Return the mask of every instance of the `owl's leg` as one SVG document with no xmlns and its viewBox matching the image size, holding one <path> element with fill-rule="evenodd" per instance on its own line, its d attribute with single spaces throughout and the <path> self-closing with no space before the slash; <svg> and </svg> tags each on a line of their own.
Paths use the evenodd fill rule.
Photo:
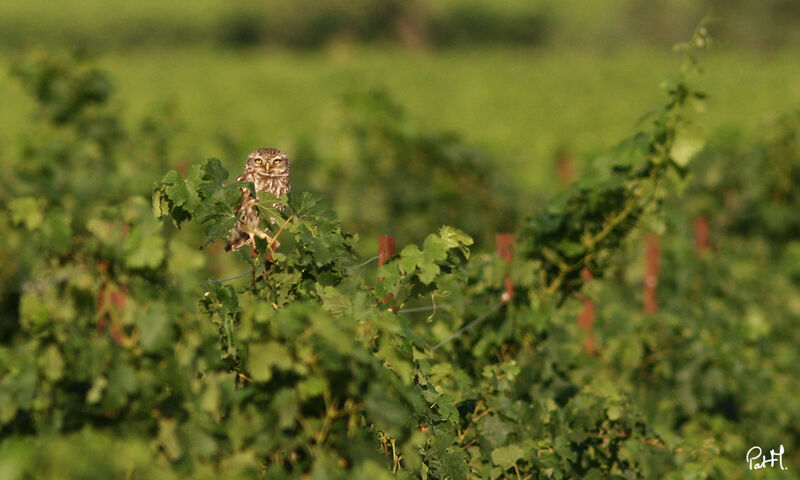
<svg viewBox="0 0 800 480">
<path fill-rule="evenodd" d="M 273 238 L 265 232 L 259 229 L 256 229 L 254 233 L 255 233 L 258 237 L 266 240 L 268 244 L 272 244 L 273 248 L 277 248 L 281 245 L 280 244 L 278 240 Z"/>
</svg>

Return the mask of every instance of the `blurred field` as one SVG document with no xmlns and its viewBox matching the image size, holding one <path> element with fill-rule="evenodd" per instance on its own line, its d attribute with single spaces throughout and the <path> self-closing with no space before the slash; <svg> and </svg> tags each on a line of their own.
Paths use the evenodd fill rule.
<svg viewBox="0 0 800 480">
<path fill-rule="evenodd" d="M 480 0 L 353 0 L 346 2 L 334 0 L 238 0 L 234 3 L 209 0 L 133 3 L 120 0 L 63 0 L 56 5 L 49 2 L 9 0 L 0 4 L 0 44 L 15 47 L 47 43 L 79 44 L 105 50 L 147 45 L 201 44 L 247 46 L 266 44 L 313 48 L 333 42 L 392 42 L 411 46 L 502 43 L 507 44 L 546 45 L 578 44 L 610 48 L 633 42 L 642 42 L 663 47 L 689 35 L 700 17 L 710 11 L 717 24 L 715 36 L 726 44 L 761 49 L 797 45 L 800 40 L 800 6 L 792 0 L 702 0 L 698 1 L 676 0 L 612 0 L 599 3 L 588 0 L 505 0 L 499 3 Z"/>
<path fill-rule="evenodd" d="M 348 90 L 384 87 L 423 126 L 453 132 L 487 152 L 519 187 L 552 192 L 552 160 L 560 150 L 586 157 L 606 149 L 628 133 L 642 113 L 663 98 L 656 85 L 677 66 L 678 58 L 669 47 L 687 37 L 699 19 L 710 10 L 716 46 L 703 62 L 706 73 L 698 82 L 710 95 L 707 112 L 697 122 L 709 133 L 729 124 L 745 132 L 772 114 L 800 104 L 800 59 L 797 55 L 800 8 L 784 0 L 730 2 L 667 0 L 661 2 L 616 0 L 599 4 L 587 0 L 431 1 L 272 1 L 242 0 L 232 3 L 206 0 L 140 4 L 119 1 L 69 0 L 60 3 L 8 1 L 0 3 L 0 77 L 0 151 L 10 149 L 30 118 L 32 104 L 7 74 L 9 65 L 30 49 L 84 49 L 98 57 L 100 66 L 110 72 L 116 87 L 115 102 L 130 127 L 156 112 L 170 111 L 180 129 L 174 137 L 172 156 L 184 163 L 216 155 L 231 169 L 256 145 L 278 145 L 292 153 L 311 140 L 323 158 L 335 147 L 340 119 L 339 97 Z"/>
<path fill-rule="evenodd" d="M 300 52 L 276 49 L 238 51 L 201 47 L 173 50 L 147 49 L 101 56 L 99 65 L 111 72 L 118 89 L 114 101 L 121 106 L 126 120 L 132 124 L 166 104 L 174 104 L 182 128 L 176 140 L 176 150 L 187 162 L 216 155 L 231 163 L 229 144 L 241 154 L 257 145 L 277 145 L 292 151 L 300 138 L 335 138 L 340 94 L 351 89 L 384 86 L 423 125 L 455 132 L 468 141 L 486 149 L 521 187 L 549 189 L 553 156 L 562 148 L 581 155 L 598 152 L 619 141 L 635 124 L 641 113 L 660 101 L 659 81 L 677 66 L 677 56 L 668 51 L 639 47 L 603 52 L 577 48 L 549 50 L 503 47 L 418 52 L 395 48 L 341 47 L 315 52 Z M 698 116 L 698 124 L 708 132 L 730 124 L 746 132 L 772 114 L 800 104 L 800 59 L 790 49 L 766 54 L 738 51 L 713 51 L 704 62 L 705 73 L 698 82 L 710 95 L 706 113 Z M 32 114 L 32 103 L 5 73 L 0 78 L 0 141 L 3 148 L 13 148 L 14 140 Z M 8 65 L 14 55 L 6 54 L 0 61 Z"/>
</svg>

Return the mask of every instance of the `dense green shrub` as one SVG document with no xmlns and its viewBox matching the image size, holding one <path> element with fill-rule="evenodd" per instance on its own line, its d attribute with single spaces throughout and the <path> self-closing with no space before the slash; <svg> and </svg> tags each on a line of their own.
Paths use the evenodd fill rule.
<svg viewBox="0 0 800 480">
<path fill-rule="evenodd" d="M 800 179 L 800 111 L 793 111 L 776 116 L 762 126 L 756 140 L 747 140 L 735 131 L 723 132 L 712 138 L 706 148 L 698 155 L 695 168 L 695 180 L 689 187 L 691 201 L 687 209 L 695 215 L 709 215 L 713 213 L 714 228 L 727 234 L 745 237 L 762 237 L 780 245 L 797 238 L 800 233 L 800 214 L 796 207 L 800 199 L 796 187 Z"/>
<path fill-rule="evenodd" d="M 518 217 L 517 199 L 497 162 L 455 135 L 422 126 L 420 121 L 409 118 L 401 107 L 382 89 L 365 91 L 350 91 L 343 98 L 339 152 L 345 152 L 324 160 L 324 172 L 317 174 L 313 186 L 331 197 L 335 209 L 349 228 L 369 238 L 388 233 L 396 235 L 401 243 L 422 241 L 426 234 L 444 224 L 458 226 L 472 236 L 491 244 L 495 232 L 513 229 Z"/>
</svg>

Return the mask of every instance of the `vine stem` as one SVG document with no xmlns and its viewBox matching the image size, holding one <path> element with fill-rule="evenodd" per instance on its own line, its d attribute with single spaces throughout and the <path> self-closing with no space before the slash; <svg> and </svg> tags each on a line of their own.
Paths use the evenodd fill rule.
<svg viewBox="0 0 800 480">
<path fill-rule="evenodd" d="M 267 245 L 270 251 L 274 252 L 274 250 L 273 246 L 274 244 L 277 240 L 279 236 L 284 230 L 289 223 L 294 217 L 294 213 L 286 219 L 277 232 Z"/>
<path fill-rule="evenodd" d="M 601 231 L 587 239 L 584 243 L 588 250 L 592 248 L 598 243 L 609 236 L 617 226 L 630 216 L 639 204 L 641 200 L 650 201 L 650 197 L 654 195 L 655 187 L 652 191 L 639 198 L 635 198 L 621 211 L 616 215 L 610 218 Z M 567 274 L 585 266 L 595 255 L 589 253 L 572 265 L 567 265 L 558 258 L 551 258 L 550 260 L 557 264 L 559 269 L 558 275 L 548 287 L 546 291 L 548 295 L 554 294 L 561 286 Z M 658 183 L 654 173 L 651 173 L 648 178 L 654 185 Z M 554 252 L 549 252 L 553 255 L 558 255 Z"/>
</svg>

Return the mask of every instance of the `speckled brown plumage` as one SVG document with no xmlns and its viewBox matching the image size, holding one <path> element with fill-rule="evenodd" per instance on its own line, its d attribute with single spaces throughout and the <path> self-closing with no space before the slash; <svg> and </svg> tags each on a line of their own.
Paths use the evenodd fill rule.
<svg viewBox="0 0 800 480">
<path fill-rule="evenodd" d="M 249 154 L 243 173 L 235 180 L 239 182 L 253 182 L 256 192 L 265 191 L 279 197 L 289 192 L 290 188 L 289 177 L 289 161 L 285 153 L 273 148 L 261 148 Z M 271 241 L 270 236 L 260 228 L 260 216 L 256 206 L 258 199 L 251 195 L 249 188 L 242 188 L 242 200 L 236 208 L 236 213 L 241 216 L 231 231 L 226 246 L 226 250 L 237 250 L 243 246 L 248 244 L 255 248 L 255 237 L 263 238 Z M 282 204 L 274 204 L 276 208 L 283 211 L 284 207 Z M 276 218 L 270 218 L 271 225 L 277 223 Z"/>
</svg>

